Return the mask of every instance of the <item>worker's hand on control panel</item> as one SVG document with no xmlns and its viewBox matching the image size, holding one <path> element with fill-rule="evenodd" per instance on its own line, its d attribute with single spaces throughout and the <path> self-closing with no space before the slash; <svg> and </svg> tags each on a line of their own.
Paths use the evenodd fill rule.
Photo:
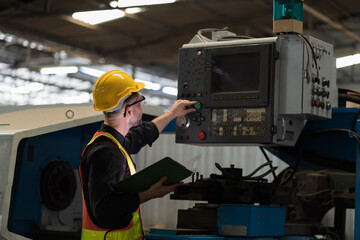
<svg viewBox="0 0 360 240">
<path fill-rule="evenodd" d="M 173 118 L 175 118 L 182 115 L 185 115 L 196 110 L 194 107 L 194 106 L 197 102 L 196 101 L 192 101 L 179 99 L 180 100 L 175 101 L 172 108 L 168 111 L 172 114 Z"/>
<path fill-rule="evenodd" d="M 164 186 L 163 184 L 167 179 L 166 175 L 159 180 L 159 181 L 154 184 L 147 190 L 143 192 L 138 193 L 140 203 L 143 203 L 151 199 L 158 198 L 162 197 L 169 193 L 173 192 L 178 186 L 182 185 L 182 183 L 177 183 L 172 185 Z"/>
</svg>

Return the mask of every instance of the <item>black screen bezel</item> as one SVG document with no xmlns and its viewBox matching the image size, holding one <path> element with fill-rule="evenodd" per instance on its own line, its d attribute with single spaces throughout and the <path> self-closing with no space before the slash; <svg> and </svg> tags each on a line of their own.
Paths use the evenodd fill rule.
<svg viewBox="0 0 360 240">
<path fill-rule="evenodd" d="M 204 59 L 205 63 L 211 63 L 206 67 L 210 67 L 210 70 L 205 71 L 204 74 L 205 101 L 206 105 L 213 107 L 239 107 L 244 106 L 248 107 L 255 106 L 269 106 L 269 88 L 271 79 L 271 74 L 270 67 L 272 66 L 271 61 L 273 54 L 273 50 L 274 48 L 272 43 L 267 43 L 265 44 L 241 45 L 229 47 L 228 46 L 209 48 L 204 48 Z M 213 57 L 221 55 L 227 55 L 240 54 L 243 53 L 256 53 L 260 54 L 259 70 L 260 72 L 259 83 L 259 87 L 258 91 L 222 92 L 212 93 L 211 84 L 212 79 L 211 64 Z"/>
</svg>

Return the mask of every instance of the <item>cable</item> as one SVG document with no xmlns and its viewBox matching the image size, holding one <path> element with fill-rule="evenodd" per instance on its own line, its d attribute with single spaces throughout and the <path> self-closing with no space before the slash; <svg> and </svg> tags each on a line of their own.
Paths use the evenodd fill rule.
<svg viewBox="0 0 360 240">
<path fill-rule="evenodd" d="M 338 88 L 338 91 L 341 92 L 349 92 L 353 93 L 358 96 L 360 97 L 360 93 L 356 91 L 348 89 Z"/>
<path fill-rule="evenodd" d="M 310 56 L 309 52 L 309 48 L 307 44 L 306 45 L 306 41 L 302 35 L 297 35 L 303 40 L 305 44 L 304 44 L 306 48 L 307 54 L 307 63 L 306 68 L 307 76 L 308 80 L 310 78 L 309 63 L 310 62 L 309 57 Z"/>
<path fill-rule="evenodd" d="M 329 189 L 325 189 L 314 193 L 297 193 L 296 196 L 307 197 L 311 197 L 324 193 L 331 192 L 331 190 Z"/>
<path fill-rule="evenodd" d="M 273 162 L 269 161 L 271 162 L 267 162 L 261 165 L 257 168 L 251 173 L 249 175 L 242 177 L 245 178 L 249 178 L 251 177 L 260 170 L 266 166 L 271 164 Z"/>
<path fill-rule="evenodd" d="M 244 180 L 260 180 L 264 177 L 268 175 L 268 174 L 272 172 L 273 174 L 278 167 L 276 166 L 274 167 L 271 168 L 271 169 L 264 173 L 260 175 L 254 177 L 250 177 L 246 178 L 245 176 Z"/>
<path fill-rule="evenodd" d="M 205 38 L 207 38 L 202 34 L 208 32 L 212 32 L 223 31 L 228 30 L 228 27 L 225 27 L 221 29 L 213 28 L 211 28 L 201 29 L 197 31 L 197 35 L 198 35 L 202 42 L 207 42 Z M 240 35 L 235 35 L 233 36 L 227 36 L 223 37 L 220 39 L 217 40 L 219 41 L 227 41 L 237 39 L 251 39 L 252 37 Z"/>
<path fill-rule="evenodd" d="M 204 36 L 203 37 L 203 33 L 208 32 L 224 31 L 228 29 L 228 27 L 224 27 L 223 29 L 211 28 L 201 29 L 197 31 L 197 34 L 199 37 L 203 42 L 208 42 L 203 38 L 207 38 Z"/>
<path fill-rule="evenodd" d="M 317 77 L 319 77 L 319 72 L 317 62 L 315 53 L 313 48 L 311 44 L 308 39 L 305 38 L 302 34 L 298 34 L 298 36 L 302 38 L 302 39 L 306 41 L 306 42 L 309 46 L 311 50 L 313 59 L 315 63 L 315 65 L 317 72 Z"/>
<path fill-rule="evenodd" d="M 313 122 L 311 119 L 309 122 L 309 127 L 306 131 L 303 138 L 301 143 L 300 146 L 298 154 L 296 158 L 295 166 L 289 168 L 293 169 L 293 170 L 289 177 L 283 181 L 284 182 L 279 181 L 279 184 L 284 185 L 290 181 L 293 177 L 297 171 L 300 163 L 302 153 L 305 146 L 305 143 L 307 139 L 311 132 L 310 132 L 312 128 L 313 124 Z M 286 170 L 288 170 L 287 168 Z"/>
<path fill-rule="evenodd" d="M 233 36 L 227 36 L 220 39 L 218 40 L 221 41 L 227 41 L 239 39 L 252 39 L 253 37 L 241 35 L 237 35 Z"/>
<path fill-rule="evenodd" d="M 264 147 L 259 146 L 261 147 L 259 147 L 263 154 L 267 162 L 270 162 L 270 167 L 273 168 L 272 161 L 271 161 L 263 148 Z M 275 172 L 272 172 L 273 178 L 276 179 L 276 175 Z"/>
<path fill-rule="evenodd" d="M 347 94 L 340 93 L 342 94 L 338 94 L 338 98 L 341 99 L 346 100 L 344 101 L 349 101 L 355 103 L 360 104 L 360 96 L 353 95 Z"/>
<path fill-rule="evenodd" d="M 357 142 L 360 150 L 360 136 L 355 132 L 351 130 L 347 129 L 328 129 L 324 130 L 319 130 L 315 132 L 311 133 L 314 134 L 330 133 L 337 132 L 347 133 L 350 134 Z"/>
</svg>

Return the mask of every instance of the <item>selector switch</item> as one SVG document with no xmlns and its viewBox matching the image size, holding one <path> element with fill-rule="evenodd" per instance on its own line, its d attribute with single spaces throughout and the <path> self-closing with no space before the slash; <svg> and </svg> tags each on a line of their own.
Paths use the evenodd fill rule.
<svg viewBox="0 0 360 240">
<path fill-rule="evenodd" d="M 322 85 L 325 86 L 330 87 L 330 80 L 328 80 L 324 78 L 322 80 Z"/>
<path fill-rule="evenodd" d="M 316 77 L 312 79 L 313 84 L 314 83 L 316 83 L 320 84 L 320 78 Z"/>
<path fill-rule="evenodd" d="M 326 104 L 326 109 L 329 110 L 330 110 L 332 106 L 331 107 L 331 103 L 327 101 Z"/>
<path fill-rule="evenodd" d="M 188 128 L 190 126 L 190 122 L 189 118 L 185 115 L 180 115 L 182 116 L 177 117 L 176 121 L 176 125 L 181 128 Z"/>
<path fill-rule="evenodd" d="M 323 91 L 322 96 L 328 98 L 329 98 L 330 93 L 328 92 L 330 91 Z"/>
</svg>

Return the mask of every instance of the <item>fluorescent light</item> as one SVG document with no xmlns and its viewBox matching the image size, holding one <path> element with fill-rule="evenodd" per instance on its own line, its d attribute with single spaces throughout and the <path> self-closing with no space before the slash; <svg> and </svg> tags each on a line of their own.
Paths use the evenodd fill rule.
<svg viewBox="0 0 360 240">
<path fill-rule="evenodd" d="M 167 94 L 176 96 L 178 92 L 178 89 L 173 87 L 164 87 L 162 90 L 162 92 Z"/>
<path fill-rule="evenodd" d="M 35 92 L 36 92 L 40 91 L 44 89 L 44 84 L 37 82 L 33 82 L 28 85 L 30 91 Z"/>
<path fill-rule="evenodd" d="M 82 73 L 96 77 L 99 77 L 105 73 L 105 71 L 98 70 L 93 68 L 84 67 L 80 67 L 80 72 L 82 72 Z"/>
<path fill-rule="evenodd" d="M 89 24 L 94 25 L 109 21 L 123 17 L 125 14 L 124 12 L 118 9 L 113 9 L 111 10 L 101 10 L 95 11 L 77 12 L 73 13 L 72 17 L 77 20 L 82 21 Z"/>
<path fill-rule="evenodd" d="M 354 54 L 356 55 L 351 55 L 343 57 L 341 57 L 336 59 L 336 68 L 341 68 L 353 65 L 358 64 L 360 63 L 360 54 Z"/>
<path fill-rule="evenodd" d="M 74 66 L 69 66 L 67 67 L 56 67 L 42 68 L 40 71 L 41 74 L 50 74 L 61 75 L 65 75 L 69 73 L 76 73 L 78 71 L 78 67 Z"/>
<path fill-rule="evenodd" d="M 35 42 L 31 42 L 33 43 L 30 43 L 30 48 L 34 49 L 37 45 Z"/>
<path fill-rule="evenodd" d="M 125 11 L 127 14 L 134 14 L 138 13 L 142 11 L 142 9 L 138 7 L 133 7 L 131 8 L 126 8 Z"/>
<path fill-rule="evenodd" d="M 108 4 L 113 8 L 116 8 L 118 4 L 118 2 L 116 1 L 112 1 Z"/>
<path fill-rule="evenodd" d="M 177 0 L 118 0 L 118 7 L 121 8 L 125 8 L 137 6 L 153 5 L 160 4 L 166 4 L 173 3 Z"/>
<path fill-rule="evenodd" d="M 30 90 L 28 86 L 19 86 L 11 90 L 12 93 L 23 94 L 29 94 L 30 92 Z"/>
<path fill-rule="evenodd" d="M 33 82 L 27 85 L 18 86 L 18 87 L 11 89 L 12 94 L 13 93 L 22 94 L 29 94 L 31 92 L 36 92 L 40 91 L 44 89 L 44 84 L 37 82 Z"/>
<path fill-rule="evenodd" d="M 0 62 L 0 69 L 5 69 L 9 67 L 11 65 L 3 63 Z"/>
<path fill-rule="evenodd" d="M 159 90 L 161 89 L 161 85 L 160 84 L 148 81 L 139 79 L 135 79 L 136 82 L 141 82 L 145 84 L 145 89 L 156 90 L 154 91 Z"/>
</svg>

